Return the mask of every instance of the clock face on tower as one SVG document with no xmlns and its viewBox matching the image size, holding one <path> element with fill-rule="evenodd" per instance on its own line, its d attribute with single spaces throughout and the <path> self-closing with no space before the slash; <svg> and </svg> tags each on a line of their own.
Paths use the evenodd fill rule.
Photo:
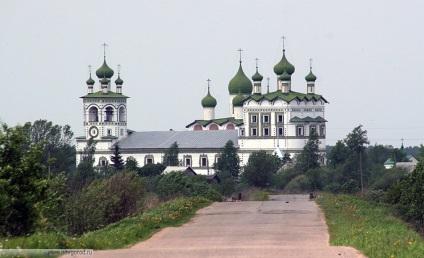
<svg viewBox="0 0 424 258">
<path fill-rule="evenodd" d="M 89 135 L 94 138 L 97 137 L 97 136 L 99 132 L 97 127 L 95 126 L 93 126 L 89 128 Z"/>
</svg>

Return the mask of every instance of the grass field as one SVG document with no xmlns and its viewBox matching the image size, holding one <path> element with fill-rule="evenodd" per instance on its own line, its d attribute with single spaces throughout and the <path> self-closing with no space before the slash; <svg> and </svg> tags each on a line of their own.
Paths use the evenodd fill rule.
<svg viewBox="0 0 424 258">
<path fill-rule="evenodd" d="M 325 194 L 322 198 L 315 200 L 324 212 L 330 235 L 330 244 L 338 246 L 351 246 L 356 248 L 370 258 L 379 257 L 390 258 L 417 258 L 424 257 L 424 239 L 417 233 L 410 228 L 410 226 L 392 215 L 391 210 L 383 205 L 373 204 L 354 196 Z"/>
<path fill-rule="evenodd" d="M 148 238 L 161 229 L 167 227 L 179 226 L 189 221 L 198 209 L 208 206 L 212 202 L 202 197 L 196 197 L 192 198 L 179 198 L 163 204 L 134 217 L 126 218 L 116 223 L 109 225 L 102 229 L 92 232 L 87 233 L 79 237 L 72 238 L 59 233 L 39 234 L 30 235 L 26 237 L 8 238 L 0 239 L 0 249 L 94 249 L 98 250 L 105 249 L 114 249 L 123 248 L 139 242 Z"/>
</svg>

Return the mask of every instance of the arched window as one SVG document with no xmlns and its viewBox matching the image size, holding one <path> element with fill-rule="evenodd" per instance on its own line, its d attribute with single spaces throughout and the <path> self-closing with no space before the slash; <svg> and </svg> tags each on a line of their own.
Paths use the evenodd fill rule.
<svg viewBox="0 0 424 258">
<path fill-rule="evenodd" d="M 95 107 L 91 107 L 89 110 L 89 122 L 98 122 L 98 109 Z"/>
<path fill-rule="evenodd" d="M 195 125 L 194 128 L 194 130 L 203 130 L 203 127 L 200 125 Z"/>
<path fill-rule="evenodd" d="M 209 130 L 219 130 L 218 126 L 216 124 L 212 124 L 209 128 Z"/>
<path fill-rule="evenodd" d="M 111 107 L 107 107 L 105 111 L 105 117 L 104 121 L 107 122 L 113 122 L 113 108 Z"/>
<path fill-rule="evenodd" d="M 102 167 L 106 166 L 108 165 L 108 161 L 106 157 L 103 156 L 99 158 L 99 163 L 98 165 Z"/>
<path fill-rule="evenodd" d="M 320 136 L 325 136 L 325 126 L 321 126 L 320 129 Z"/>
<path fill-rule="evenodd" d="M 228 124 L 226 127 L 227 130 L 234 130 L 235 128 L 234 124 Z"/>
<path fill-rule="evenodd" d="M 119 109 L 119 122 L 125 122 L 126 120 L 126 112 L 125 107 L 121 106 Z"/>
</svg>

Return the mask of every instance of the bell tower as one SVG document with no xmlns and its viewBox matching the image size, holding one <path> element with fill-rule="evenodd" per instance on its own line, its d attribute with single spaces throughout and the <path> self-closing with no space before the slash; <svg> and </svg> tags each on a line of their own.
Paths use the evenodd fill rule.
<svg viewBox="0 0 424 258">
<path fill-rule="evenodd" d="M 122 94 L 122 89 L 123 81 L 120 76 L 120 65 L 118 65 L 118 77 L 115 81 L 116 87 L 116 92 L 112 91 L 111 87 L 111 83 L 114 72 L 106 63 L 106 44 L 103 44 L 104 50 L 104 61 L 102 66 L 95 72 L 98 79 L 99 85 L 98 91 L 94 91 L 94 86 L 95 82 L 91 76 L 91 66 L 89 66 L 89 78 L 87 81 L 87 95 L 81 97 L 83 100 L 85 139 L 94 138 L 94 140 L 98 140 L 115 142 L 118 141 L 127 135 L 127 99 L 128 97 Z"/>
</svg>

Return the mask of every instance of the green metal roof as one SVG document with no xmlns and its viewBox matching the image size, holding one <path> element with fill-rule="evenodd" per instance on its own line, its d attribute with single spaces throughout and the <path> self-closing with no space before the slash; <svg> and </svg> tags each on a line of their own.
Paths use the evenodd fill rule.
<svg viewBox="0 0 424 258">
<path fill-rule="evenodd" d="M 315 118 L 313 118 L 308 116 L 303 118 L 300 118 L 296 116 L 291 119 L 290 118 L 290 122 L 326 122 L 328 121 L 323 118 L 319 116 Z"/>
<path fill-rule="evenodd" d="M 96 75 L 98 78 L 102 78 L 105 77 L 109 79 L 114 75 L 114 71 L 107 65 L 105 59 L 104 62 L 102 66 L 96 71 Z"/>
<path fill-rule="evenodd" d="M 263 77 L 260 73 L 259 75 L 258 68 L 256 68 L 256 73 L 252 76 L 252 80 L 258 82 L 258 81 L 262 81 L 263 79 Z"/>
<path fill-rule="evenodd" d="M 214 107 L 212 108 L 216 107 L 217 103 L 216 99 L 212 96 L 211 95 L 208 87 L 208 94 L 202 99 L 201 104 L 204 107 Z"/>
<path fill-rule="evenodd" d="M 270 101 L 273 101 L 277 99 L 281 99 L 286 101 L 289 102 L 296 99 L 299 101 L 305 100 L 307 101 L 316 100 L 314 101 L 322 100 L 326 103 L 330 103 L 321 96 L 323 95 L 313 94 L 305 94 L 292 91 L 287 92 L 289 93 L 284 93 L 280 90 L 279 90 L 265 94 L 259 95 L 254 94 L 249 96 L 250 97 L 245 98 L 245 101 L 249 99 L 254 99 L 255 101 L 259 101 L 263 99 L 266 99 Z"/>
<path fill-rule="evenodd" d="M 90 76 L 88 80 L 86 82 L 87 85 L 94 85 L 95 83 L 95 82 L 92 78 L 90 73 Z"/>
<path fill-rule="evenodd" d="M 243 102 L 245 101 L 243 101 L 245 98 L 246 97 L 242 95 L 240 91 L 239 91 L 238 95 L 232 100 L 232 104 L 235 106 L 243 106 Z"/>
<path fill-rule="evenodd" d="M 317 77 L 312 73 L 312 69 L 311 69 L 309 74 L 305 77 L 305 80 L 309 82 L 310 81 L 316 81 Z"/>
<path fill-rule="evenodd" d="M 283 74 L 284 70 L 286 69 L 288 74 L 291 75 L 294 73 L 295 69 L 295 68 L 292 64 L 288 62 L 287 58 L 285 56 L 285 51 L 283 48 L 283 56 L 279 63 L 274 66 L 274 71 L 278 76 Z"/>
<path fill-rule="evenodd" d="M 206 126 L 212 123 L 215 123 L 219 125 L 222 125 L 228 122 L 234 123 L 235 125 L 239 126 L 243 124 L 243 120 L 241 119 L 236 119 L 232 117 L 228 117 L 230 118 L 221 118 L 209 120 L 196 120 L 185 127 L 187 128 L 191 126 L 196 123 L 202 125 L 202 126 Z"/>
<path fill-rule="evenodd" d="M 124 81 L 120 78 L 120 75 L 117 76 L 119 77 L 115 80 L 115 84 L 118 85 L 122 85 Z"/>
<path fill-rule="evenodd" d="M 126 96 L 121 94 L 110 91 L 106 93 L 103 93 L 100 91 L 94 93 L 90 93 L 86 95 L 81 97 L 82 98 L 130 98 Z"/>
<path fill-rule="evenodd" d="M 283 73 L 279 78 L 279 80 L 284 81 L 290 81 L 291 79 L 291 75 L 287 72 L 287 68 L 286 70 L 285 68 Z"/>
<path fill-rule="evenodd" d="M 384 163 L 384 165 L 394 165 L 395 163 L 392 158 L 387 159 Z"/>
<path fill-rule="evenodd" d="M 230 94 L 238 94 L 239 90 L 240 90 L 242 94 L 251 94 L 253 87 L 252 83 L 250 80 L 244 73 L 240 62 L 239 70 L 229 83 L 228 89 Z"/>
<path fill-rule="evenodd" d="M 117 139 L 118 137 L 110 135 L 106 135 L 108 136 L 102 136 L 101 139 Z"/>
</svg>

